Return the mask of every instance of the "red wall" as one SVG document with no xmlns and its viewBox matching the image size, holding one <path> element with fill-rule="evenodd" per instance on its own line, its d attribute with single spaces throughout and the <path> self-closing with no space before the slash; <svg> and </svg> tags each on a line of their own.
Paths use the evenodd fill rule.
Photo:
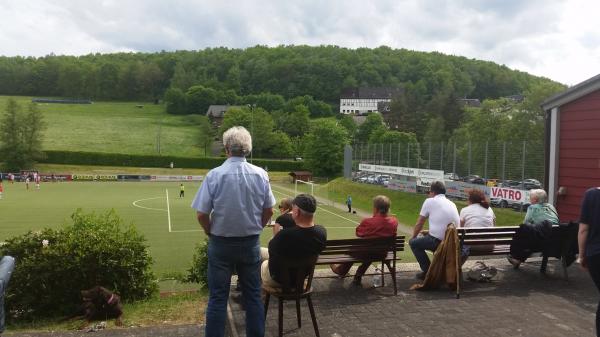
<svg viewBox="0 0 600 337">
<path fill-rule="evenodd" d="M 579 220 L 580 206 L 583 194 L 589 187 L 600 186 L 600 91 L 597 91 L 560 107 L 559 155 L 558 186 L 563 186 L 567 188 L 567 196 L 557 198 L 557 209 L 561 222 Z"/>
</svg>

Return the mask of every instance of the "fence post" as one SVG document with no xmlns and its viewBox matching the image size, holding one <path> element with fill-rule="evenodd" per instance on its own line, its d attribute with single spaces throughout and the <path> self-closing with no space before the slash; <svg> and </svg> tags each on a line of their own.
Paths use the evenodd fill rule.
<svg viewBox="0 0 600 337">
<path fill-rule="evenodd" d="M 390 143 L 389 146 L 389 158 L 388 165 L 391 166 L 392 166 L 392 143 Z"/>
<path fill-rule="evenodd" d="M 503 142 L 503 151 L 502 168 L 502 180 L 505 181 L 506 179 L 505 164 L 506 166 L 506 142 Z"/>
<path fill-rule="evenodd" d="M 524 188 L 525 171 L 526 153 L 526 142 L 524 139 L 523 143 L 522 154 L 522 176 L 521 183 L 523 190 Z"/>
<path fill-rule="evenodd" d="M 484 177 L 487 181 L 488 177 L 487 171 L 488 159 L 488 141 L 486 141 L 485 150 L 485 154 L 484 171 Z"/>
<path fill-rule="evenodd" d="M 453 171 L 451 172 L 456 173 L 456 142 L 454 142 L 453 147 Z"/>
<path fill-rule="evenodd" d="M 427 168 L 430 169 L 431 169 L 431 142 L 429 142 L 428 145 L 428 163 Z"/>
<path fill-rule="evenodd" d="M 401 165 L 400 161 L 401 153 L 400 148 L 401 150 L 401 143 L 399 143 L 397 144 L 398 148 L 397 162 L 397 166 L 400 167 Z"/>
<path fill-rule="evenodd" d="M 471 175 L 471 164 L 472 158 L 471 145 L 471 141 L 469 141 L 468 144 L 468 175 Z"/>
<path fill-rule="evenodd" d="M 410 143 L 407 143 L 407 167 L 410 167 Z"/>
<path fill-rule="evenodd" d="M 444 143 L 442 142 L 440 142 L 441 148 L 440 164 L 440 168 L 443 172 L 444 170 Z"/>
</svg>

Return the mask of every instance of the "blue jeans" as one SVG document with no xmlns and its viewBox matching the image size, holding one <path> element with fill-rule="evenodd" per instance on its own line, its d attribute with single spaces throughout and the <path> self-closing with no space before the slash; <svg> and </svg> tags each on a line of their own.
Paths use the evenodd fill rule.
<svg viewBox="0 0 600 337">
<path fill-rule="evenodd" d="M 423 272 L 427 272 L 429 268 L 430 264 L 430 260 L 425 250 L 433 251 L 434 253 L 441 241 L 438 239 L 428 234 L 426 235 L 418 236 L 410 240 L 409 244 L 413 253 Z"/>
<path fill-rule="evenodd" d="M 206 326 L 205 333 L 206 337 L 223 337 L 227 313 L 227 304 L 230 290 L 231 278 L 234 268 L 237 272 L 241 285 L 243 302 L 246 313 L 246 337 L 264 336 L 265 327 L 264 310 L 261 295 L 260 266 L 261 262 L 260 254 L 259 235 L 246 237 L 228 237 L 210 236 L 208 248 L 208 276 L 209 298 L 206 314 Z"/>
<path fill-rule="evenodd" d="M 15 259 L 10 256 L 3 256 L 0 262 L 0 333 L 4 332 L 5 328 L 5 318 L 4 303 L 5 291 L 10 279 L 13 270 L 15 266 Z"/>
</svg>

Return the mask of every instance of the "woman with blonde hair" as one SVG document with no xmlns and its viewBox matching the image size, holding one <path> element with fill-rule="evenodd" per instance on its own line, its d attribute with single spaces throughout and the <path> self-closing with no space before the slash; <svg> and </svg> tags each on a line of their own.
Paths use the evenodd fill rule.
<svg viewBox="0 0 600 337">
<path fill-rule="evenodd" d="M 292 199 L 288 198 L 284 198 L 279 202 L 278 206 L 279 212 L 280 210 L 281 215 L 277 217 L 274 223 L 273 228 L 273 236 L 275 236 L 280 230 L 285 229 L 292 227 L 296 225 L 293 219 L 291 214 L 292 208 Z"/>
</svg>

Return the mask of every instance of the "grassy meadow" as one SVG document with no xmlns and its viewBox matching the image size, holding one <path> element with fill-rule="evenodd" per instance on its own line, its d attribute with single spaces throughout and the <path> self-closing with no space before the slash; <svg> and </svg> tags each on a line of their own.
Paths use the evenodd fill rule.
<svg viewBox="0 0 600 337">
<path fill-rule="evenodd" d="M 197 121 L 198 116 L 176 116 L 167 114 L 163 104 L 156 105 L 148 102 L 139 103 L 133 102 L 95 102 L 91 104 L 59 104 L 41 103 L 37 104 L 44 117 L 47 127 L 44 133 L 43 150 L 83 151 L 113 153 L 140 154 L 158 154 L 157 145 L 158 136 L 160 132 L 160 154 L 187 157 L 204 155 L 204 149 L 197 145 L 200 137 Z M 31 97 L 13 97 L 25 110 L 31 101 Z M 4 111 L 9 96 L 0 96 L 0 111 Z"/>
</svg>

